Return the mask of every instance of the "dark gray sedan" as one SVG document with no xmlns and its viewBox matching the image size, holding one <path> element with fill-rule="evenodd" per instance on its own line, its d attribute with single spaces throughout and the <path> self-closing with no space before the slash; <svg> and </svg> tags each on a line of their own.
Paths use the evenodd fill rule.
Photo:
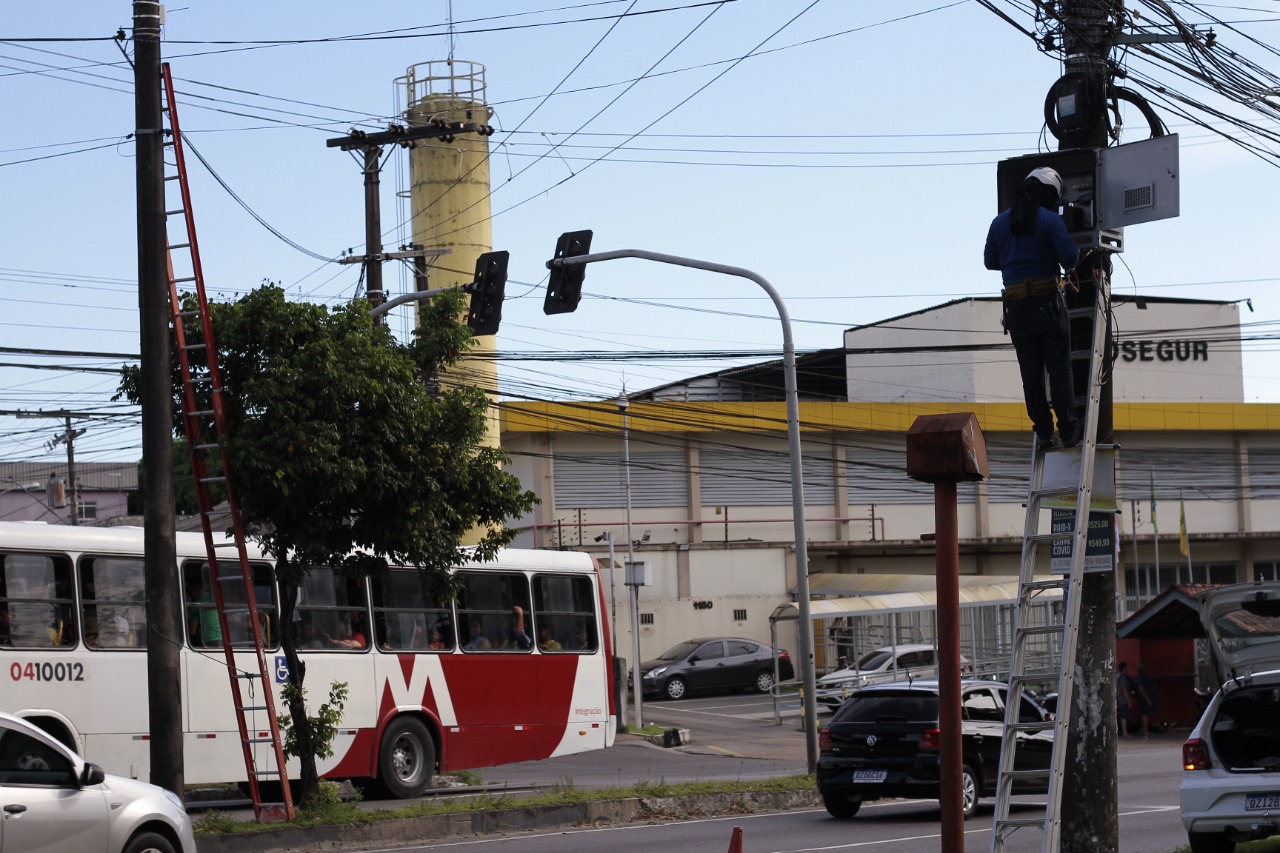
<svg viewBox="0 0 1280 853">
<path fill-rule="evenodd" d="M 644 662 L 640 668 L 643 696 L 664 696 L 671 699 L 681 699 L 690 692 L 727 692 L 748 689 L 767 694 L 775 686 L 775 662 L 778 682 L 794 679 L 794 667 L 787 651 L 777 650 L 753 640 L 738 638 L 699 638 L 679 643 L 658 657 Z"/>
</svg>

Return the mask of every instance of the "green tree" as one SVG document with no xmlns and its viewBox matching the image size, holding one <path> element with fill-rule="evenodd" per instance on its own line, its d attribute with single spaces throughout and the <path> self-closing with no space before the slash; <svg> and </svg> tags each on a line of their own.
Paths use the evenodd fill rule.
<svg viewBox="0 0 1280 853">
<path fill-rule="evenodd" d="M 299 586 L 311 566 L 332 566 L 353 577 L 385 571 L 389 565 L 414 566 L 437 588 L 450 588 L 448 569 L 468 558 L 488 560 L 514 537 L 504 521 L 527 513 L 537 499 L 503 468 L 503 451 L 483 445 L 489 403 L 482 389 L 455 385 L 433 393 L 427 380 L 449 370 L 471 345 L 471 331 L 459 321 L 462 292 L 445 293 L 420 309 L 421 330 L 408 345 L 397 343 L 385 326 L 374 326 L 364 302 L 333 308 L 289 302 L 280 287 L 263 286 L 236 302 L 210 304 L 228 422 L 227 454 L 231 480 L 246 530 L 276 562 L 280 594 L 281 643 L 296 690 L 287 703 L 301 765 L 301 799 L 317 793 L 316 747 L 302 695 L 305 673 L 291 630 Z M 121 394 L 137 402 L 138 373 L 132 369 L 122 380 Z M 466 535 L 479 536 L 466 555 L 458 547 Z M 180 405 L 175 410 L 175 430 L 181 430 Z M 175 399 L 182 388 L 174 365 Z M 200 334 L 188 334 L 188 344 L 201 343 Z"/>
</svg>

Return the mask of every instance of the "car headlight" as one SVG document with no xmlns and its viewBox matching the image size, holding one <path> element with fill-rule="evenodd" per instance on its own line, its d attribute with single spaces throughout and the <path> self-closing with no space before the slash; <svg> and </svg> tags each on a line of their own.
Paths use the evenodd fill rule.
<svg viewBox="0 0 1280 853">
<path fill-rule="evenodd" d="M 165 796 L 174 806 L 181 810 L 185 808 L 181 798 L 175 793 L 167 789 L 162 789 Z"/>
<path fill-rule="evenodd" d="M 642 678 L 647 679 L 655 678 L 661 675 L 667 671 L 667 667 L 658 667 L 648 672 L 642 674 Z"/>
</svg>

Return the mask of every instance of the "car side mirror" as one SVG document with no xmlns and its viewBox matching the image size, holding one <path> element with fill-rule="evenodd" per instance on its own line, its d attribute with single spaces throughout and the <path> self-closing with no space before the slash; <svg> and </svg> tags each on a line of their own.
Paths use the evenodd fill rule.
<svg viewBox="0 0 1280 853">
<path fill-rule="evenodd" d="M 701 658 L 695 655 L 689 658 L 689 662 L 691 665 L 700 662 Z"/>
<path fill-rule="evenodd" d="M 101 767 L 93 763 L 86 763 L 83 768 L 80 779 L 81 785 L 86 787 L 100 784 L 105 781 L 105 773 Z"/>
</svg>

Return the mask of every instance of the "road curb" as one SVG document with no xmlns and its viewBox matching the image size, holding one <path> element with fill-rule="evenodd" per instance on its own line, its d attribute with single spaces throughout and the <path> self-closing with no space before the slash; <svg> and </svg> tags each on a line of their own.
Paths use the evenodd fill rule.
<svg viewBox="0 0 1280 853">
<path fill-rule="evenodd" d="M 820 805 L 816 790 L 810 789 L 780 792 L 752 792 L 673 797 L 644 797 L 565 804 L 529 806 L 378 821 L 366 824 L 266 828 L 249 832 L 198 837 L 199 853 L 320 853 L 370 845 L 437 841 L 525 830 L 615 825 L 637 821 L 714 814 L 726 814 L 806 808 Z"/>
</svg>

